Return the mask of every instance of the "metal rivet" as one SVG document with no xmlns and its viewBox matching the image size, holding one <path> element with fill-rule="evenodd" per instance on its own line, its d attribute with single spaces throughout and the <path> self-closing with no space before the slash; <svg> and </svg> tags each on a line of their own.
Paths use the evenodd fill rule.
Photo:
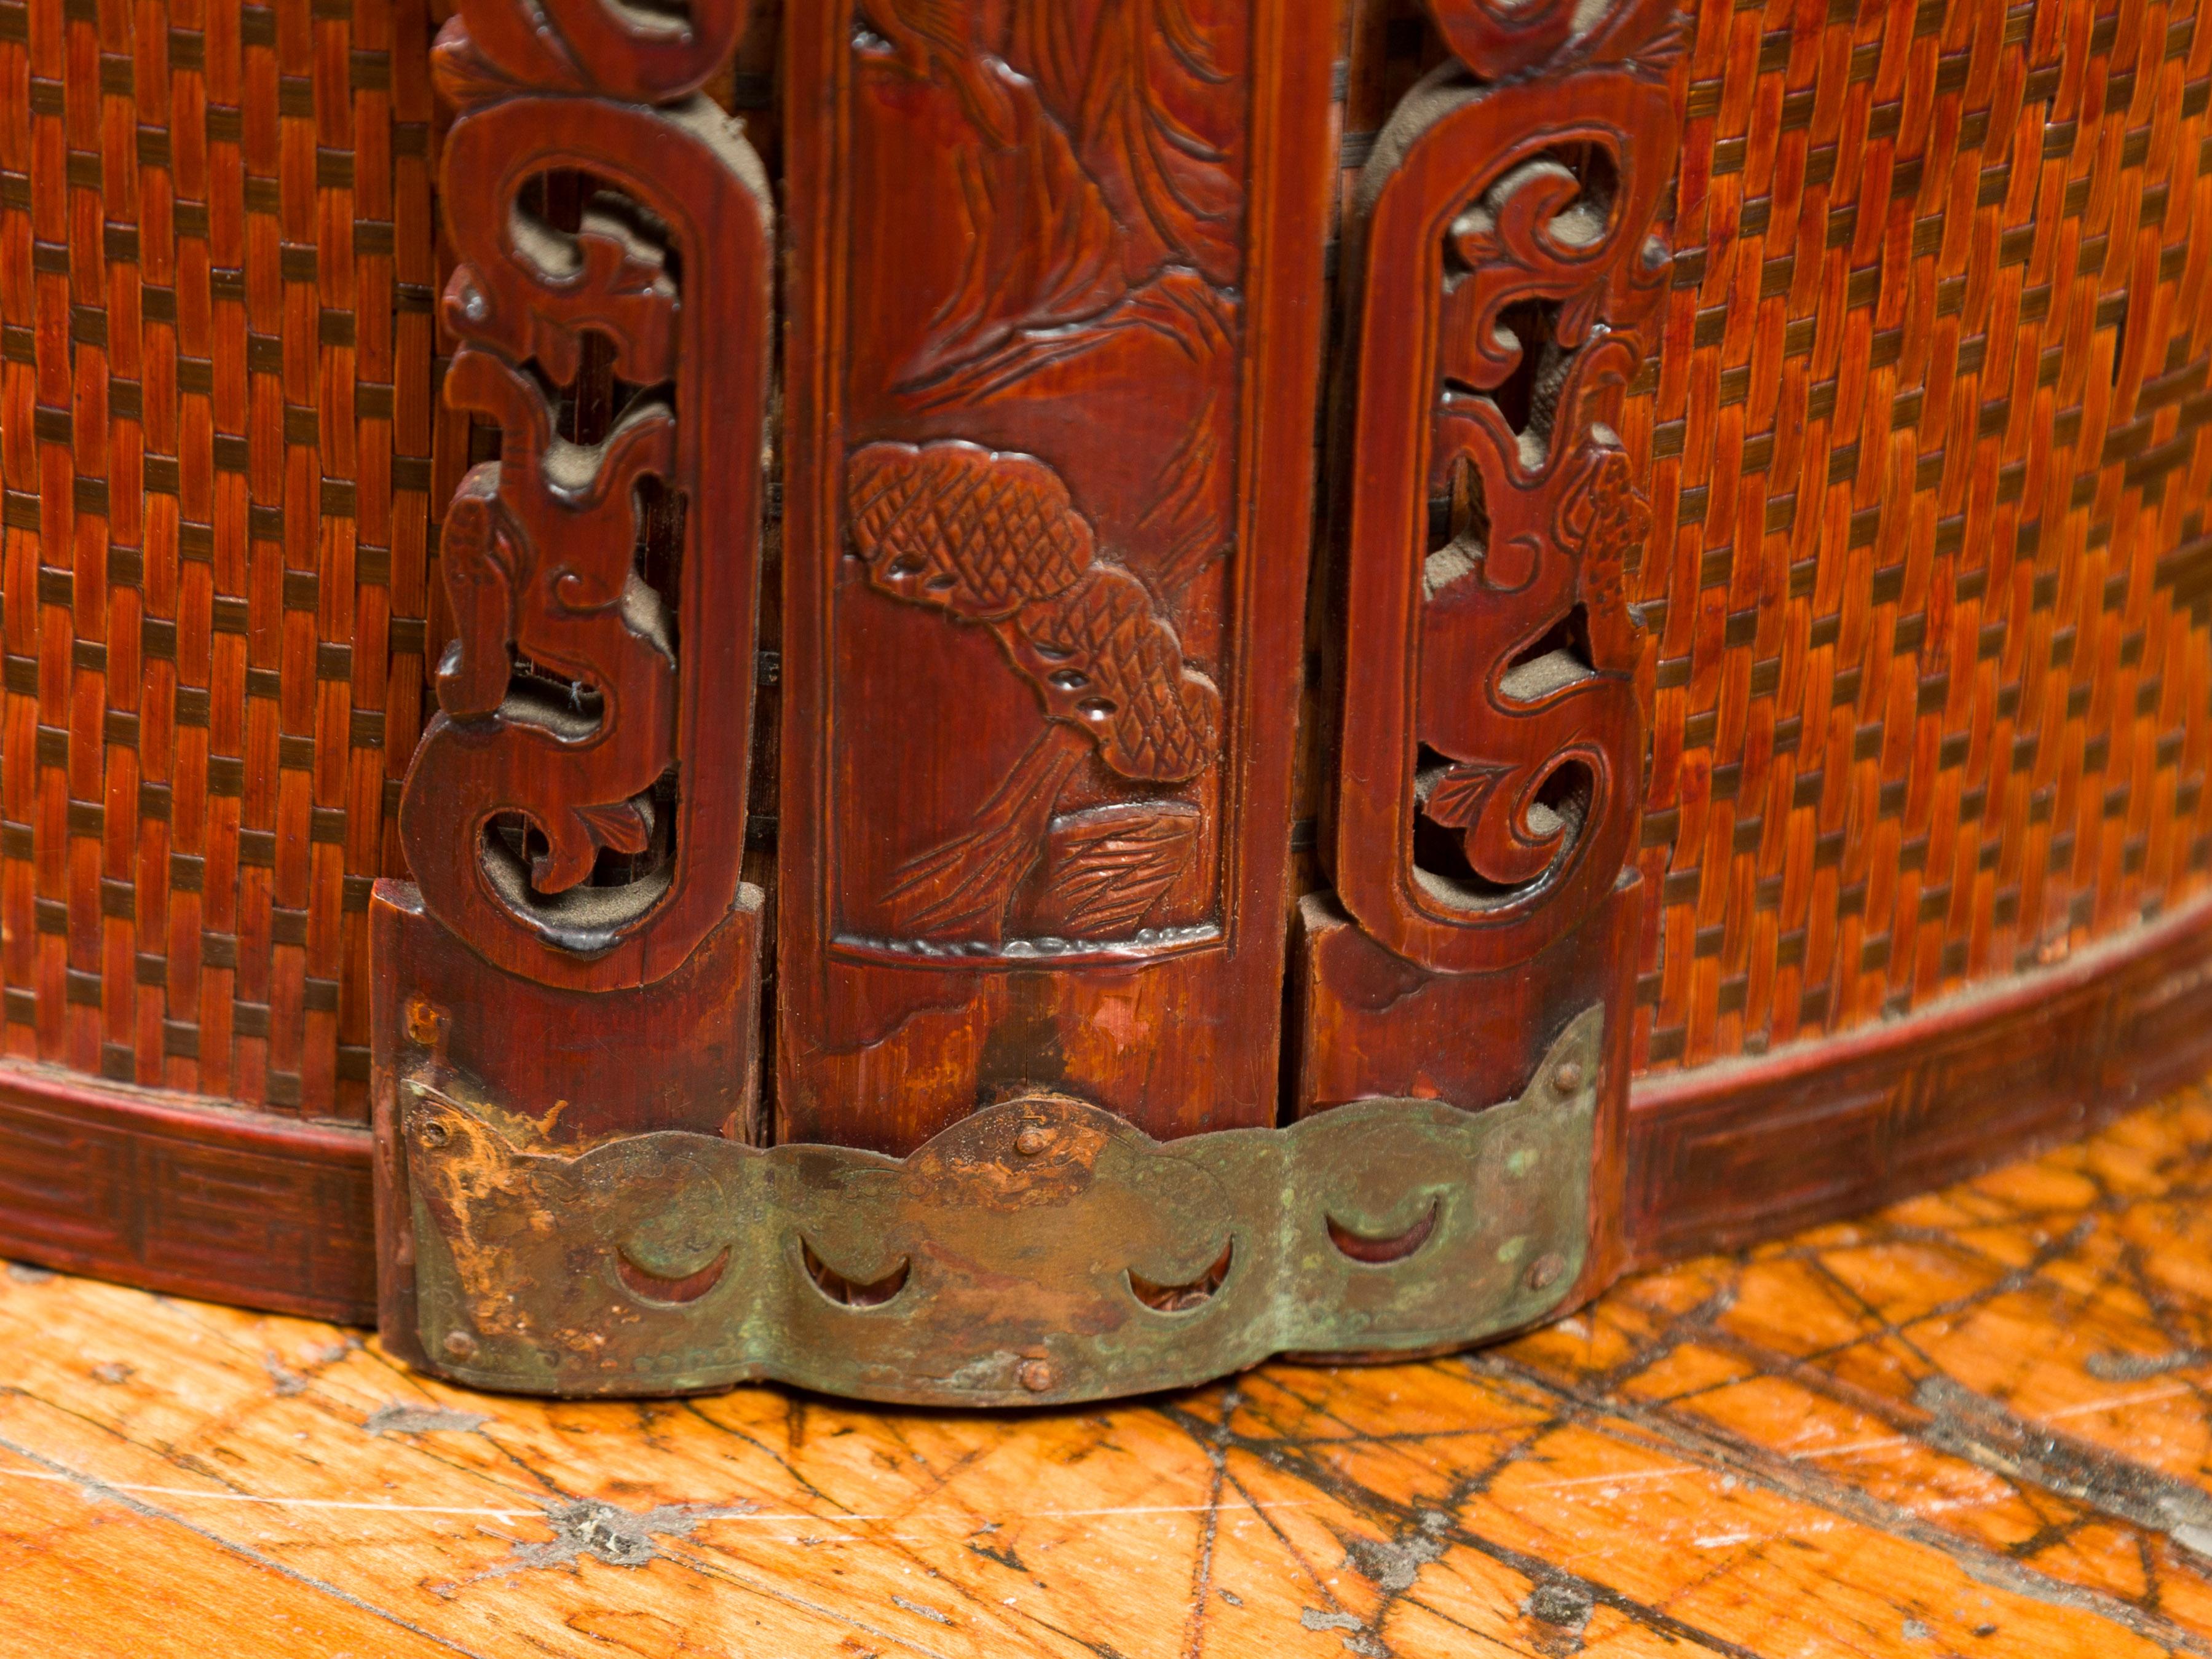
<svg viewBox="0 0 2212 1659">
<path fill-rule="evenodd" d="M 1565 1271 L 1566 1264 L 1564 1257 L 1559 1253 L 1551 1252 L 1540 1256 L 1531 1267 L 1525 1276 L 1525 1283 L 1531 1291 L 1541 1291 L 1555 1283 Z"/>
<path fill-rule="evenodd" d="M 424 1146 L 434 1149 L 443 1146 L 449 1140 L 449 1131 L 442 1121 L 435 1118 L 427 1118 L 419 1124 L 417 1131 L 418 1139 Z"/>
<path fill-rule="evenodd" d="M 1014 1138 L 1014 1149 L 1022 1156 L 1033 1158 L 1041 1155 L 1051 1146 L 1053 1138 L 1049 1130 L 1039 1125 L 1030 1124 L 1022 1128 Z"/>
<path fill-rule="evenodd" d="M 1055 1371 L 1048 1361 L 1032 1358 L 1023 1364 L 1019 1371 L 1019 1379 L 1024 1388 L 1033 1393 L 1048 1393 L 1055 1387 L 1057 1380 Z"/>
<path fill-rule="evenodd" d="M 447 1333 L 441 1345 L 445 1352 L 454 1359 L 466 1361 L 477 1353 L 478 1345 L 475 1338 L 465 1331 L 456 1329 Z"/>
<path fill-rule="evenodd" d="M 1558 1092 L 1564 1095 L 1573 1095 L 1582 1089 L 1584 1080 L 1584 1072 L 1581 1063 L 1572 1060 L 1561 1062 L 1553 1074 L 1553 1086 Z"/>
</svg>

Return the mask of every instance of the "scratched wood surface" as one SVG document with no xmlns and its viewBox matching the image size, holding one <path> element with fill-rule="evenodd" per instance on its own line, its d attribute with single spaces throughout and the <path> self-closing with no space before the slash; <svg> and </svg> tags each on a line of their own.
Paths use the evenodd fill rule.
<svg viewBox="0 0 2212 1659">
<path fill-rule="evenodd" d="M 417 1379 L 348 1329 L 174 1300 L 16 1267 L 0 1277 L 0 1655 L 400 1659 L 428 1654 L 1154 1659 L 1468 1655 L 2023 1656 L 2212 1655 L 2212 1088 L 2192 1089 L 2125 1119 L 2090 1142 L 1846 1225 L 1628 1280 L 1582 1316 L 1501 1349 L 1416 1364 L 1332 1370 L 1276 1364 L 1228 1384 L 1103 1410 L 995 1419 L 856 1410 L 763 1387 L 683 1404 L 555 1404 L 475 1395 Z"/>
</svg>

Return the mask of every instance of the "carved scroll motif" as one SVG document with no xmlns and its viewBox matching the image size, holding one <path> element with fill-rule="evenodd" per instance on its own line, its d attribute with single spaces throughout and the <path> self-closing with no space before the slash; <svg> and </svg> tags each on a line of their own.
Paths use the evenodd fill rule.
<svg viewBox="0 0 2212 1659">
<path fill-rule="evenodd" d="M 1677 142 L 1668 72 L 1674 48 L 1665 0 L 1622 0 L 1595 18 L 1564 1 L 1501 9 L 1474 0 L 1431 0 L 1443 34 L 1459 58 L 1410 94 L 1382 134 L 1361 188 L 1362 287 L 1356 310 L 1358 368 L 1346 628 L 1356 663 L 1346 675 L 1334 872 L 1340 900 L 1367 932 L 1393 951 L 1434 971 L 1466 972 L 1525 962 L 1587 915 L 1613 890 L 1631 844 L 1640 787 L 1642 718 L 1632 684 L 1642 624 L 1623 596 L 1622 566 L 1650 531 L 1649 510 L 1619 434 L 1621 403 L 1642 356 L 1641 333 L 1666 285 L 1670 256 L 1651 227 Z M 1449 532 L 1432 538 L 1431 502 L 1448 503 Z"/>
<path fill-rule="evenodd" d="M 732 910 L 742 858 L 769 313 L 770 209 L 758 162 L 726 116 L 692 91 L 726 57 L 744 21 L 744 0 L 695 0 L 685 23 L 587 0 L 465 0 L 436 48 L 441 87 L 462 112 L 446 143 L 442 190 L 458 263 L 444 300 L 446 325 L 461 343 L 446 384 L 448 400 L 499 425 L 501 458 L 471 471 L 448 511 L 441 550 L 456 635 L 437 672 L 440 706 L 411 769 L 399 819 L 410 867 L 430 912 L 495 965 L 555 986 L 604 990 L 663 978 Z M 586 432 L 579 380 L 592 350 L 609 353 L 621 407 L 604 432 Z M 560 227 L 548 204 L 558 191 L 580 198 L 580 211 Z"/>
</svg>

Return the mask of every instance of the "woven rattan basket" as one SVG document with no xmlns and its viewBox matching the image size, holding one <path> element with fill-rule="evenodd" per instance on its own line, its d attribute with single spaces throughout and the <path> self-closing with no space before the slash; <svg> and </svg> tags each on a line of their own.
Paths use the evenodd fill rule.
<svg viewBox="0 0 2212 1659">
<path fill-rule="evenodd" d="M 2212 1058 L 2212 37 L 2191 3 L 1791 5 L 1684 12 L 1662 68 L 1680 148 L 1656 221 L 1674 256 L 1618 434 L 1646 484 L 1653 524 L 1625 573 L 1643 620 L 1638 686 L 1647 722 L 1632 941 L 1622 1259 L 1678 1252 L 1849 1209 L 2061 1133 Z M 371 887 L 409 874 L 397 814 L 453 621 L 441 584 L 441 512 L 498 434 L 444 404 L 434 185 L 446 119 L 431 88 L 432 15 L 406 0 L 252 4 L 0 3 L 0 478 L 4 478 L 4 726 L 0 727 L 1 1251 L 158 1286 L 358 1320 L 373 1306 Z M 1401 103 L 1449 52 L 1418 0 L 1358 0 L 1341 26 L 1333 105 L 1342 186 L 1313 247 L 1336 299 L 1327 353 L 1345 361 L 1361 184 Z M 1364 485 L 1324 441 L 1287 902 L 1328 885 L 1340 566 L 1327 503 Z M 760 6 L 709 88 L 776 173 L 785 238 L 809 255 L 802 140 L 786 138 L 814 8 Z M 777 893 L 781 700 L 776 501 L 770 498 L 746 875 Z"/>
<path fill-rule="evenodd" d="M 100 8 L 16 7 L 0 21 L 9 64 L 7 368 L 6 1008 L 8 1050 L 112 1082 L 161 1087 L 310 1119 L 366 1120 L 365 910 L 422 713 L 429 576 L 434 289 L 428 19 L 418 8 Z"/>
</svg>

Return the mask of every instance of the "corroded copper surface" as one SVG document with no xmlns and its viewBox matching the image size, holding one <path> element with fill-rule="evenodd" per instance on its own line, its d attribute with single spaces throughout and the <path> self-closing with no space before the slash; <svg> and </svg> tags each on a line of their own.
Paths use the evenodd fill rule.
<svg viewBox="0 0 2212 1659">
<path fill-rule="evenodd" d="M 528 1129 L 450 1072 L 427 1066 L 401 1081 L 422 1347 L 435 1368 L 475 1386 L 527 1392 L 633 1395 L 693 1392 L 769 1376 L 841 1395 L 920 1403 L 999 1405 L 1097 1398 L 1202 1382 L 1283 1352 L 1415 1351 L 1465 1343 L 1527 1324 L 1559 1308 L 1584 1266 L 1602 1016 L 1593 1007 L 1569 1026 L 1521 1097 L 1474 1114 L 1430 1100 L 1362 1101 L 1279 1129 L 1234 1129 L 1159 1144 L 1120 1118 L 1066 1097 L 1037 1095 L 986 1108 L 901 1160 L 854 1149 L 800 1144 L 765 1150 L 690 1132 L 626 1136 L 571 1157 L 524 1150 Z"/>
</svg>

